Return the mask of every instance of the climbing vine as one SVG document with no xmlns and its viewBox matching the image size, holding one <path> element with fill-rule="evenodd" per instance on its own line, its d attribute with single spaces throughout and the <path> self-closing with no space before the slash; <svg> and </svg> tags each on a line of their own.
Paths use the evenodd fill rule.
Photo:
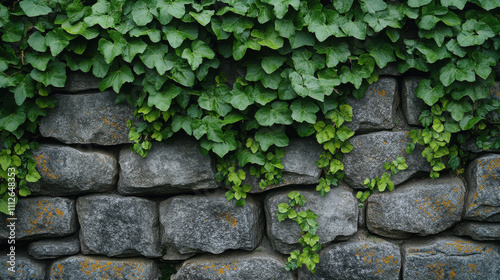
<svg viewBox="0 0 500 280">
<path fill-rule="evenodd" d="M 348 141 L 355 133 L 344 124 L 354 118 L 346 97 L 361 98 L 369 85 L 378 80 L 378 70 L 394 64 L 400 73 L 411 72 L 427 77 L 420 82 L 416 94 L 428 107 L 419 118 L 423 128 L 410 133 L 413 143 L 424 146 L 422 154 L 432 166 L 431 178 L 448 168 L 461 171 L 466 155 L 460 147 L 469 140 L 482 149 L 500 148 L 498 116 L 499 100 L 490 95 L 500 55 L 500 2 L 492 0 L 410 0 L 406 1 L 360 0 L 220 0 L 97 0 L 0 0 L 0 124 L 2 149 L 0 153 L 0 211 L 6 213 L 8 168 L 16 166 L 17 195 L 29 195 L 28 183 L 40 179 L 30 153 L 36 146 L 37 128 L 40 120 L 56 103 L 51 94 L 53 88 L 64 88 L 67 71 L 87 72 L 100 79 L 99 89 L 116 91 L 118 102 L 129 102 L 141 122 L 128 123 L 135 152 L 145 157 L 155 141 L 163 141 L 180 132 L 193 136 L 199 141 L 202 151 L 218 157 L 217 178 L 231 188 L 225 195 L 241 206 L 252 187 L 247 183 L 250 176 L 258 176 L 259 188 L 280 184 L 283 152 L 292 136 L 314 136 L 325 149 L 316 164 L 325 171 L 316 188 L 323 196 L 343 178 L 342 155 L 353 149 Z M 377 187 L 381 191 L 393 188 L 388 174 L 367 183 L 368 191 L 357 196 L 363 200 Z M 393 173 L 405 166 L 398 162 L 388 168 Z"/>
</svg>

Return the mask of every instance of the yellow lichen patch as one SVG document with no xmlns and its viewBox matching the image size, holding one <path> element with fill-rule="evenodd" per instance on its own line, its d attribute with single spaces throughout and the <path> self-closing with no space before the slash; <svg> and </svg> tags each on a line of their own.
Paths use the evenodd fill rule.
<svg viewBox="0 0 500 280">
<path fill-rule="evenodd" d="M 385 97 L 386 95 L 386 91 L 384 90 L 380 90 L 382 91 L 378 90 L 373 90 L 373 92 L 382 97 Z"/>
<path fill-rule="evenodd" d="M 373 262 L 372 257 L 375 255 L 372 249 L 369 249 L 369 245 L 368 244 L 364 244 L 364 245 L 355 249 L 355 256 L 361 256 L 365 264 L 369 264 Z"/>
<path fill-rule="evenodd" d="M 453 279 L 457 274 L 452 270 L 451 270 L 449 274 L 450 279 Z"/>
<path fill-rule="evenodd" d="M 469 264 L 468 267 L 469 267 L 469 271 L 467 272 L 471 273 L 473 272 L 476 273 L 477 271 L 476 266 L 473 264 Z"/>
<path fill-rule="evenodd" d="M 217 220 L 222 221 L 223 218 L 231 227 L 235 228 L 237 224 L 237 219 L 230 213 L 220 213 Z"/>
<path fill-rule="evenodd" d="M 47 160 L 50 158 L 44 154 L 39 154 L 41 155 L 35 156 L 33 158 L 37 164 L 37 169 L 45 178 L 52 179 L 56 179 L 60 177 L 60 175 L 55 174 L 54 171 L 47 167 Z"/>
<path fill-rule="evenodd" d="M 60 217 L 64 217 L 64 212 L 57 208 L 55 210 L 56 214 Z"/>
<path fill-rule="evenodd" d="M 444 265 L 438 262 L 438 263 L 426 265 L 429 270 L 430 274 L 432 274 L 434 277 L 430 279 L 445 279 L 445 276 L 443 267 Z"/>
<path fill-rule="evenodd" d="M 42 232 L 41 228 L 37 227 L 37 225 L 41 225 L 44 229 L 51 229 L 52 227 L 53 221 L 51 220 L 54 216 L 52 207 L 52 203 L 45 200 L 40 200 L 35 206 L 34 204 L 34 209 L 32 213 L 34 212 L 35 218 L 29 221 L 31 228 L 23 230 L 26 235 L 30 235 L 37 234 Z"/>
</svg>

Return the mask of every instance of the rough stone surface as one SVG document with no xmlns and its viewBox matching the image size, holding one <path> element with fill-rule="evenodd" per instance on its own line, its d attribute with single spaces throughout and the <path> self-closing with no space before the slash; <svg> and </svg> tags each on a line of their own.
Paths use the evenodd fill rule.
<svg viewBox="0 0 500 280">
<path fill-rule="evenodd" d="M 62 92 L 73 93 L 78 93 L 87 91 L 92 90 L 98 90 L 99 80 L 95 77 L 89 73 L 77 72 L 68 72 L 67 78 L 65 86 L 62 90 Z"/>
<path fill-rule="evenodd" d="M 157 257 L 161 256 L 159 249 L 158 214 L 157 207 L 155 203 L 146 199 L 134 197 L 123 197 L 116 195 L 102 195 L 98 194 L 81 197 L 77 200 L 76 206 L 81 227 L 80 234 L 80 240 L 82 253 L 87 254 L 99 254 L 109 256 L 135 256 L 142 255 L 148 257 Z"/>
<path fill-rule="evenodd" d="M 30 243 L 28 249 L 29 254 L 36 259 L 51 259 L 56 258 L 62 256 L 74 255 L 80 252 L 80 244 L 78 239 L 76 236 L 60 239 L 42 240 Z"/>
<path fill-rule="evenodd" d="M 370 196 L 367 207 L 367 227 L 371 232 L 385 236 L 395 238 L 404 238 L 408 237 L 412 234 L 417 234 L 422 236 L 439 233 L 454 225 L 456 222 L 460 221 L 464 203 L 465 189 L 463 182 L 459 178 L 453 177 L 448 177 L 435 180 L 427 179 L 411 182 L 398 187 L 393 192 L 377 193 Z"/>
<path fill-rule="evenodd" d="M 78 255 L 56 260 L 51 266 L 49 280 L 70 280 L 93 279 L 120 280 L 118 279 L 158 279 L 160 275 L 158 266 L 154 260 L 139 258 L 112 259 L 98 256 L 88 256 Z"/>
<path fill-rule="evenodd" d="M 210 157 L 201 155 L 199 144 L 190 138 L 178 138 L 170 143 L 155 143 L 146 158 L 144 158 L 129 149 L 129 147 L 125 147 L 121 150 L 119 162 L 121 167 L 118 185 L 118 191 L 123 194 L 166 194 L 177 193 L 183 191 L 218 188 L 218 187 L 212 167 Z"/>
<path fill-rule="evenodd" d="M 405 261 L 403 265 L 403 279 L 413 279 L 417 280 L 422 279 L 475 279 L 479 280 L 492 279 L 499 279 L 500 271 L 500 246 L 487 243 L 474 242 L 454 237 L 444 237 L 417 243 L 410 243 L 404 246 L 403 252 Z"/>
<path fill-rule="evenodd" d="M 399 156 L 404 156 L 407 164 L 408 168 L 390 177 L 393 183 L 397 185 L 405 181 L 420 171 L 430 172 L 431 169 L 426 159 L 421 156 L 422 147 L 418 144 L 411 155 L 405 152 L 407 143 L 412 143 L 407 131 L 390 132 L 382 131 L 352 137 L 348 142 L 353 146 L 353 150 L 349 153 L 345 155 L 343 159 L 345 176 L 344 179 L 351 187 L 360 189 L 365 188 L 362 184 L 366 178 L 371 178 L 379 177 L 385 172 L 391 172 L 386 170 L 383 166 L 385 162 L 391 162 Z"/>
<path fill-rule="evenodd" d="M 485 150 L 484 149 L 477 146 L 476 141 L 478 139 L 470 138 L 465 141 L 465 142 L 461 144 L 461 147 L 464 151 L 474 153 L 493 152 L 497 153 L 500 152 L 500 150 L 490 147 Z M 497 139 L 493 137 L 492 142 L 497 141 Z"/>
<path fill-rule="evenodd" d="M 32 240 L 42 238 L 66 236 L 75 232 L 77 228 L 75 205 L 74 200 L 66 198 L 56 197 L 29 197 L 19 199 L 15 212 L 15 218 L 17 218 L 15 225 L 16 239 Z M 7 226 L 8 222 L 6 220 L 7 216 L 0 213 L 0 238 L 7 238 L 9 234 Z"/>
<path fill-rule="evenodd" d="M 468 194 L 466 201 L 465 212 L 466 219 L 483 221 L 500 222 L 500 155 L 494 154 L 489 154 L 478 158 L 471 162 L 467 169 L 466 176 L 467 180 Z"/>
<path fill-rule="evenodd" d="M 178 254 L 189 254 L 197 252 L 207 252 L 218 254 L 230 249 L 254 250 L 258 245 L 262 237 L 263 226 L 260 221 L 262 217 L 259 204 L 248 198 L 245 207 L 237 207 L 234 201 L 227 201 L 222 191 L 211 194 L 203 195 L 190 195 L 176 196 L 159 203 L 162 245 L 166 252 L 163 259 L 171 259 L 171 253 L 179 260 Z"/>
<path fill-rule="evenodd" d="M 402 104 L 403 112 L 409 125 L 421 126 L 419 119 L 421 113 L 424 109 L 428 107 L 423 100 L 420 99 L 415 96 L 415 92 L 417 88 L 419 83 L 423 79 L 419 77 L 408 77 L 403 80 L 402 95 Z"/>
<path fill-rule="evenodd" d="M 33 194 L 38 194 L 55 196 L 76 195 L 91 192 L 102 192 L 109 191 L 116 184 L 118 172 L 117 161 L 111 154 L 97 151 L 82 151 L 71 147 L 60 145 L 41 144 L 38 150 L 34 152 L 33 157 L 37 164 L 37 170 L 42 177 L 38 182 L 30 184 L 30 189 Z"/>
<path fill-rule="evenodd" d="M 464 236 L 468 236 L 475 240 L 500 240 L 500 223 L 492 223 L 470 222 L 464 222 L 456 226 L 454 230 L 455 235 Z"/>
<path fill-rule="evenodd" d="M 263 250 L 264 251 L 242 252 L 236 252 L 226 253 L 217 256 L 209 255 L 193 258 L 185 261 L 176 274 L 170 279 L 172 280 L 225 280 L 271 279 L 278 280 L 293 280 L 295 278 L 291 272 L 285 270 L 285 258 L 274 253 Z"/>
<path fill-rule="evenodd" d="M 258 193 L 270 190 L 279 187 L 290 185 L 304 185 L 317 184 L 322 170 L 316 166 L 316 162 L 324 150 L 322 146 L 313 138 L 299 138 L 297 139 L 290 139 L 289 146 L 285 147 L 285 154 L 282 159 L 283 167 L 283 175 L 282 173 L 283 182 L 277 185 L 268 186 L 266 189 L 262 190 L 259 186 L 260 178 L 250 175 L 249 171 L 247 171 L 247 179 L 242 183 L 253 186 L 249 193 Z"/>
<path fill-rule="evenodd" d="M 397 82 L 395 78 L 383 77 L 376 82 L 369 86 L 364 96 L 359 100 L 352 98 L 348 98 L 348 104 L 352 106 L 353 110 L 353 117 L 352 121 L 345 124 L 354 131 L 369 131 L 387 129 L 393 128 L 395 124 L 396 110 L 399 103 L 399 96 L 397 92 Z"/>
<path fill-rule="evenodd" d="M 12 253 L 9 250 L 0 252 L 0 261 L 2 265 L 0 271 L 0 279 L 5 280 L 45 280 L 45 264 L 30 257 L 26 253 L 20 252 L 16 248 L 15 255 L 15 268 L 14 272 L 7 270 L 10 266 L 9 262 L 11 257 L 6 255 Z"/>
<path fill-rule="evenodd" d="M 69 144 L 84 144 L 115 145 L 125 143 L 132 143 L 128 137 L 129 130 L 126 126 L 127 120 L 133 120 L 135 124 L 137 121 L 134 117 L 132 108 L 125 103 L 115 104 L 115 100 L 116 94 L 111 91 L 101 93 L 72 95 L 64 94 L 54 94 L 59 104 L 53 109 L 48 111 L 46 117 L 42 118 L 40 126 L 40 132 L 43 137 L 52 137 L 62 142 Z"/>
<path fill-rule="evenodd" d="M 500 82 L 496 82 L 495 84 L 490 90 L 489 98 L 500 102 Z M 487 121 L 490 123 L 496 124 L 500 124 L 500 115 L 498 112 L 494 111 L 490 112 L 489 112 L 487 116 Z"/>
<path fill-rule="evenodd" d="M 317 267 L 317 271 L 313 274 L 304 269 L 299 270 L 299 280 L 316 280 L 339 279 L 362 280 L 378 279 L 383 280 L 398 280 L 401 266 L 401 257 L 399 247 L 391 243 L 378 238 L 369 239 L 358 234 L 359 240 L 338 243 L 334 243 L 320 251 L 320 261 Z"/>
<path fill-rule="evenodd" d="M 334 187 L 324 198 L 318 192 L 313 189 L 297 189 L 305 198 L 305 203 L 304 207 L 297 208 L 296 211 L 305 211 L 309 209 L 317 214 L 318 229 L 316 233 L 319 237 L 321 244 L 327 244 L 336 239 L 354 234 L 357 230 L 358 214 L 357 201 L 351 190 L 340 184 L 338 187 Z M 300 237 L 300 229 L 296 222 L 291 220 L 287 220 L 279 222 L 276 215 L 279 203 L 288 203 L 288 193 L 292 190 L 284 190 L 267 195 L 265 199 L 265 206 L 267 230 L 267 234 L 275 250 L 283 254 L 287 254 L 296 249 L 300 248 L 298 241 Z"/>
<path fill-rule="evenodd" d="M 393 62 L 389 63 L 385 66 L 385 67 L 378 70 L 379 77 L 380 76 L 401 76 L 402 74 L 398 71 L 397 67 L 397 63 Z"/>
</svg>

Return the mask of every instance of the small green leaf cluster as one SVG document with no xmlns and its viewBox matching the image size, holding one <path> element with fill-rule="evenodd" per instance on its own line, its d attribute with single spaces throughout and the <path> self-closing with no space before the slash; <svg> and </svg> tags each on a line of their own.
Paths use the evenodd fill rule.
<svg viewBox="0 0 500 280">
<path fill-rule="evenodd" d="M 308 209 L 304 212 L 297 212 L 295 207 L 304 206 L 305 200 L 304 196 L 297 191 L 293 191 L 288 194 L 289 202 L 279 204 L 278 207 L 277 217 L 279 222 L 289 219 L 297 222 L 301 229 L 301 237 L 298 242 L 302 245 L 302 252 L 299 250 L 292 251 L 285 266 L 286 270 L 294 270 L 305 265 L 310 272 L 315 272 L 317 263 L 319 263 L 319 255 L 317 252 L 321 249 L 321 245 L 319 241 L 319 237 L 316 233 L 318 226 L 316 220 L 318 216 L 312 211 Z"/>
</svg>

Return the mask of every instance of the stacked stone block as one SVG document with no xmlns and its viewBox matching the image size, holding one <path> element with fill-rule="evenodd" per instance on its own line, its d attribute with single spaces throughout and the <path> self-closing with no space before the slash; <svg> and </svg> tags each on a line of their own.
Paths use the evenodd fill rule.
<svg viewBox="0 0 500 280">
<path fill-rule="evenodd" d="M 30 185 L 33 195 L 20 199 L 16 212 L 16 273 L 0 270 L 0 279 L 162 279 L 161 268 L 165 263 L 178 266 L 173 279 L 500 279 L 500 155 L 493 152 L 480 155 L 470 163 L 464 176 L 448 175 L 436 180 L 428 179 L 429 165 L 420 155 L 422 147 L 417 147 L 411 156 L 405 153 L 409 130 L 419 126 L 418 117 L 425 105 L 413 96 L 420 77 L 401 77 L 387 70 L 379 81 L 371 85 L 362 100 L 349 100 L 355 116 L 349 125 L 357 134 L 349 141 L 355 149 L 344 157 L 345 178 L 323 198 L 315 190 L 315 185 L 322 172 L 315 164 L 323 148 L 312 139 L 291 139 L 284 158 L 283 182 L 262 191 L 258 186 L 258 179 L 251 176 L 245 182 L 253 186 L 245 207 L 237 207 L 223 197 L 226 189 L 215 180 L 214 160 L 200 153 L 196 141 L 186 136 L 178 136 L 164 143 L 155 143 L 147 158 L 143 158 L 131 151 L 126 124 L 128 120 L 137 122 L 130 107 L 125 104 L 115 104 L 113 92 L 98 92 L 97 82 L 87 76 L 71 75 L 66 89 L 56 95 L 59 103 L 41 122 L 41 146 L 34 156 L 42 180 Z M 287 254 L 299 248 L 299 227 L 292 221 L 277 222 L 277 204 L 288 201 L 287 194 L 294 190 L 300 191 L 306 197 L 306 205 L 299 211 L 311 210 L 318 214 L 318 232 L 322 248 L 316 274 L 303 269 L 293 272 L 285 270 Z M 395 191 L 373 194 L 361 209 L 354 195 L 362 186 L 363 179 L 381 176 L 384 162 L 393 160 L 404 155 L 409 168 L 391 177 L 396 185 Z M 0 239 L 4 242 L 10 234 L 5 217 L 1 215 Z M 9 249 L 1 250 L 0 261 L 7 264 Z"/>
</svg>

